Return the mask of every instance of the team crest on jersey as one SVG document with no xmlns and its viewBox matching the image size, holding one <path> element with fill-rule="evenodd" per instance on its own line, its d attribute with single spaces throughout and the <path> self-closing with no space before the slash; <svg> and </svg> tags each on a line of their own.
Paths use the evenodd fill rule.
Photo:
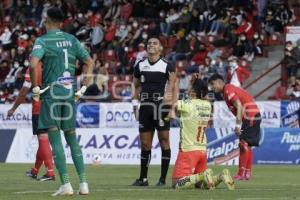
<svg viewBox="0 0 300 200">
<path fill-rule="evenodd" d="M 74 83 L 74 79 L 71 75 L 70 72 L 66 71 L 63 73 L 63 77 L 59 77 L 57 81 L 58 83 L 62 85 L 67 89 L 72 89 L 72 84 Z"/>
</svg>

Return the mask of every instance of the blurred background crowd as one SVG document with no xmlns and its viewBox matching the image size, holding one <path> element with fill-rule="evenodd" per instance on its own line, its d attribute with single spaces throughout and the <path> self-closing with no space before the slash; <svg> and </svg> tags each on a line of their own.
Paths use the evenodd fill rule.
<svg viewBox="0 0 300 200">
<path fill-rule="evenodd" d="M 219 73 L 229 82 L 241 87 L 245 80 L 251 76 L 251 62 L 258 56 L 267 56 L 265 45 L 275 45 L 282 42 L 284 27 L 292 23 L 296 19 L 294 11 L 287 1 L 281 0 L 172 0 L 55 0 L 1 0 L 0 5 L 0 103 L 10 103 L 14 101 L 23 82 L 26 69 L 29 65 L 29 57 L 35 38 L 45 33 L 43 23 L 43 17 L 49 7 L 54 6 L 60 7 L 65 12 L 65 18 L 62 29 L 76 36 L 89 51 L 95 62 L 94 72 L 95 76 L 86 94 L 89 100 L 98 101 L 129 101 L 131 94 L 131 84 L 134 64 L 139 60 L 147 57 L 146 46 L 147 39 L 153 36 L 158 37 L 164 47 L 163 56 L 175 65 L 177 69 L 181 94 L 185 93 L 194 74 L 200 78 L 206 80 L 214 73 Z M 289 65 L 287 72 L 292 81 L 296 80 L 297 69 L 300 62 L 300 49 L 286 43 L 286 61 Z M 78 62 L 76 74 L 80 74 L 83 64 Z"/>
</svg>

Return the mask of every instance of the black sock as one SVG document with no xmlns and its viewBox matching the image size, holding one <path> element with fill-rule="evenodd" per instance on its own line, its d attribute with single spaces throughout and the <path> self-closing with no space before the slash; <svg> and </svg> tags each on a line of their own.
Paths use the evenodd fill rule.
<svg viewBox="0 0 300 200">
<path fill-rule="evenodd" d="M 169 166 L 171 155 L 171 150 L 169 149 L 167 150 L 162 150 L 161 168 L 161 173 L 160 182 L 165 183 L 166 178 Z"/>
<path fill-rule="evenodd" d="M 151 159 L 151 150 L 149 151 L 143 151 L 142 149 L 141 154 L 141 164 L 140 168 L 141 166 L 140 173 L 140 180 L 144 180 L 142 179 L 147 178 L 149 164 Z"/>
</svg>

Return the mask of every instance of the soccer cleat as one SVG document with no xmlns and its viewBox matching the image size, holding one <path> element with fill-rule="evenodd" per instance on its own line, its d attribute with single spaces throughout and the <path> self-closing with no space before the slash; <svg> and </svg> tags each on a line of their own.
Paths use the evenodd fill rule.
<svg viewBox="0 0 300 200">
<path fill-rule="evenodd" d="M 166 185 L 166 182 L 164 181 L 159 180 L 156 184 L 156 186 L 161 187 Z"/>
<path fill-rule="evenodd" d="M 213 171 L 211 169 L 207 169 L 204 173 L 203 176 L 204 174 L 204 182 L 206 185 L 208 190 L 213 190 L 215 186 L 214 187 L 213 176 Z"/>
<path fill-rule="evenodd" d="M 252 176 L 250 171 L 248 171 L 250 170 L 246 171 L 244 178 L 244 180 L 250 180 Z"/>
<path fill-rule="evenodd" d="M 79 188 L 78 194 L 81 195 L 88 195 L 89 193 L 88 183 L 84 182 L 82 183 L 80 183 Z"/>
<path fill-rule="evenodd" d="M 33 179 L 37 179 L 37 174 L 33 174 L 31 169 L 30 171 L 26 171 L 25 173 L 27 177 L 29 177 Z"/>
<path fill-rule="evenodd" d="M 238 181 L 243 180 L 245 180 L 244 176 L 242 176 L 238 174 L 234 176 L 233 179 Z"/>
<path fill-rule="evenodd" d="M 51 195 L 53 196 L 72 196 L 74 194 L 73 189 L 70 183 L 66 183 L 66 184 L 60 186 L 60 187 L 56 192 Z"/>
<path fill-rule="evenodd" d="M 139 180 L 141 179 L 136 179 L 136 181 L 131 185 L 134 186 L 149 186 L 148 180 L 147 179 Z"/>
<path fill-rule="evenodd" d="M 54 176 L 49 176 L 46 174 L 41 177 L 36 180 L 43 182 L 44 181 L 52 181 L 50 180 L 55 181 L 55 176 L 53 175 Z"/>
<path fill-rule="evenodd" d="M 235 188 L 234 182 L 232 178 L 228 169 L 224 169 L 222 172 L 221 177 L 222 180 L 226 185 L 229 190 L 234 190 Z"/>
</svg>

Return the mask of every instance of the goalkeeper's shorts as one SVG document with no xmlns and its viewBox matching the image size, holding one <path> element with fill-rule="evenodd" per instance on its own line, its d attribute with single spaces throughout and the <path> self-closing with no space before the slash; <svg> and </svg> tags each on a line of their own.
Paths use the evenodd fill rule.
<svg viewBox="0 0 300 200">
<path fill-rule="evenodd" d="M 68 100 L 62 100 L 46 98 L 42 99 L 38 127 L 39 129 L 46 130 L 50 128 L 56 128 L 62 130 L 66 130 L 75 129 L 76 123 L 76 112 L 75 103 L 74 99 Z"/>
<path fill-rule="evenodd" d="M 239 138 L 241 140 L 243 140 L 247 142 L 249 146 L 259 146 L 260 136 L 260 131 L 261 117 L 260 113 L 255 114 L 255 118 L 251 120 L 245 119 L 243 120 L 242 125 L 242 133 Z"/>
<path fill-rule="evenodd" d="M 173 184 L 183 177 L 204 172 L 207 168 L 207 152 L 198 150 L 197 151 L 193 151 L 185 152 L 179 151 L 175 165 L 173 172 L 172 179 Z"/>
</svg>

